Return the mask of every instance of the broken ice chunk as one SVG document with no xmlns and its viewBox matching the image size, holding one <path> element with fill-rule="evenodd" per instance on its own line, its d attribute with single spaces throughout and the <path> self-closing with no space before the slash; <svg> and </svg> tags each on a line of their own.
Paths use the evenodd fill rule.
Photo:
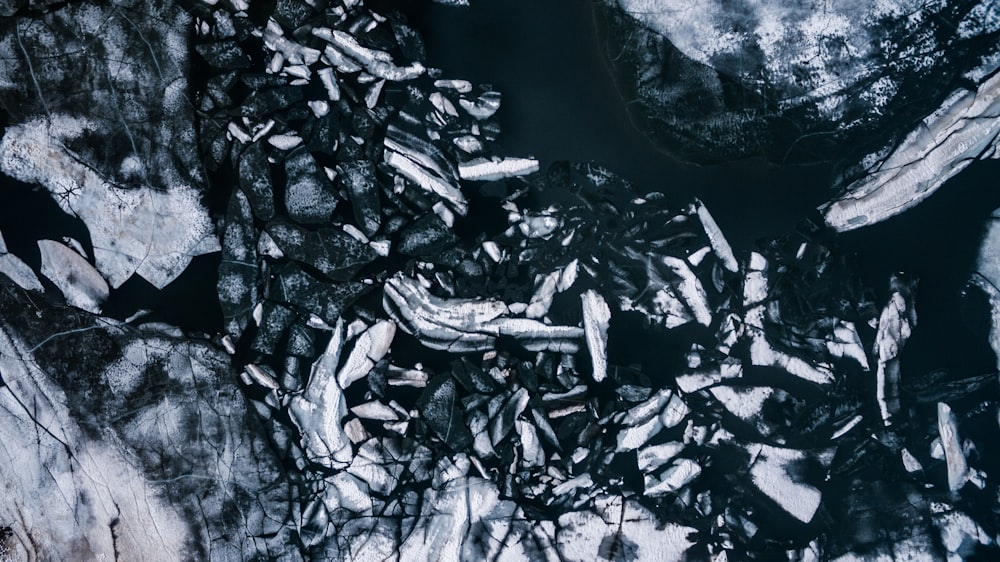
<svg viewBox="0 0 1000 562">
<path fill-rule="evenodd" d="M 260 233 L 257 245 L 257 254 L 277 259 L 284 257 L 284 254 L 272 237 L 265 230 Z"/>
<path fill-rule="evenodd" d="M 807 454 L 803 451 L 775 447 L 768 445 L 752 445 L 747 447 L 753 459 L 750 471 L 752 481 L 757 488 L 795 518 L 805 523 L 811 522 L 821 502 L 821 493 L 813 486 L 796 481 L 792 475 L 796 473 L 796 464 L 808 459 Z"/>
<path fill-rule="evenodd" d="M 308 106 L 313 113 L 314 116 L 318 118 L 323 117 L 328 114 L 329 110 L 329 105 L 326 101 L 321 100 L 317 101 L 311 101 L 307 102 Z"/>
<path fill-rule="evenodd" d="M 355 341 L 354 346 L 343 367 L 337 377 L 340 387 L 346 389 L 354 382 L 366 376 L 371 370 L 388 352 L 395 334 L 395 323 L 384 320 L 378 322 L 359 336 Z"/>
<path fill-rule="evenodd" d="M 834 440 L 838 439 L 849 432 L 852 429 L 858 425 L 864 418 L 860 415 L 856 415 L 831 435 L 831 439 Z"/>
<path fill-rule="evenodd" d="M 548 274 L 536 276 L 535 285 L 536 287 L 526 310 L 525 315 L 530 318 L 542 318 L 547 314 L 556 292 L 560 273 L 558 270 Z"/>
<path fill-rule="evenodd" d="M 462 135 L 464 136 L 457 137 L 452 141 L 459 149 L 469 154 L 475 154 L 480 152 L 484 149 L 482 142 L 474 136 L 470 135 Z"/>
<path fill-rule="evenodd" d="M 959 438 L 957 421 L 950 407 L 945 402 L 939 402 L 937 406 L 938 420 L 938 428 L 947 466 L 948 485 L 951 492 L 957 492 L 969 479 L 969 467 Z"/>
<path fill-rule="evenodd" d="M 371 162 L 362 160 L 344 163 L 337 167 L 342 181 L 352 205 L 356 222 L 368 236 L 374 236 L 381 224 L 381 206 L 374 166 Z"/>
<path fill-rule="evenodd" d="M 497 338 L 501 336 L 513 337 L 529 350 L 575 351 L 583 334 L 583 329 L 567 326 L 551 326 L 526 318 L 511 318 L 508 306 L 501 301 L 478 299 L 444 299 L 431 294 L 416 280 L 400 274 L 386 281 L 383 302 L 385 309 L 404 331 L 412 334 L 428 347 L 456 352 L 483 351 L 492 349 Z"/>
<path fill-rule="evenodd" d="M 899 356 L 904 345 L 909 338 L 916 323 L 916 311 L 906 300 L 913 288 L 913 283 L 907 284 L 900 276 L 893 276 L 890 282 L 893 291 L 879 318 L 875 346 L 875 352 L 878 362 L 876 374 L 876 396 L 884 425 L 891 425 L 891 417 L 899 408 L 900 361 Z"/>
<path fill-rule="evenodd" d="M 343 343 L 343 320 L 338 320 L 328 345 L 323 354 L 313 365 L 309 381 L 301 394 L 293 395 L 289 405 L 289 416 L 300 432 L 303 446 L 308 457 L 313 461 L 332 468 L 341 468 L 350 463 L 352 456 L 351 442 L 344 430 L 343 419 L 347 413 L 347 406 L 343 391 L 337 382 L 336 371 Z"/>
<path fill-rule="evenodd" d="M 450 79 L 449 80 L 439 79 L 434 82 L 434 88 L 454 90 L 459 93 L 467 93 L 472 91 L 472 84 L 468 81 L 464 80 Z"/>
<path fill-rule="evenodd" d="M 607 344 L 609 324 L 611 316 L 610 310 L 605 300 L 593 290 L 589 290 L 581 295 L 583 306 L 584 328 L 586 340 L 592 363 L 594 381 L 601 382 L 607 376 Z"/>
<path fill-rule="evenodd" d="M 668 428 L 673 427 L 680 423 L 690 412 L 685 402 L 678 396 L 674 394 L 669 399 L 660 414 L 660 420 L 664 427 Z"/>
<path fill-rule="evenodd" d="M 451 247 L 457 242 L 457 238 L 453 232 L 437 214 L 430 213 L 418 219 L 403 229 L 399 234 L 399 240 L 398 251 L 403 254 L 418 257 L 433 256 Z"/>
<path fill-rule="evenodd" d="M 40 273 L 53 282 L 63 295 L 69 305 L 97 314 L 109 295 L 109 287 L 105 281 L 89 262 L 67 246 L 51 240 L 39 240 L 38 244 L 41 260 Z"/>
<path fill-rule="evenodd" d="M 326 67 L 319 70 L 318 73 L 321 82 L 326 90 L 328 99 L 333 102 L 339 101 L 341 95 L 337 79 L 334 75 L 333 69 L 329 67 Z"/>
<path fill-rule="evenodd" d="M 22 288 L 26 290 L 44 291 L 44 287 L 29 266 L 19 258 L 13 254 L 9 253 L 4 240 L 0 235 L 0 273 L 6 276 Z"/>
<path fill-rule="evenodd" d="M 401 174 L 421 188 L 437 195 L 449 203 L 457 213 L 464 216 L 468 209 L 468 204 L 464 196 L 459 189 L 442 178 L 432 173 L 413 159 L 401 153 L 387 148 L 384 155 L 385 163 L 395 169 Z"/>
<path fill-rule="evenodd" d="M 286 134 L 278 134 L 272 135 L 267 139 L 269 144 L 280 150 L 290 150 L 302 144 L 302 138 L 296 134 L 292 133 Z"/>
<path fill-rule="evenodd" d="M 717 369 L 704 369 L 682 375 L 676 377 L 676 382 L 680 390 L 686 394 L 690 394 L 711 386 L 721 381 L 725 378 L 721 372 Z"/>
<path fill-rule="evenodd" d="M 350 411 L 355 415 L 361 418 L 372 420 L 385 421 L 396 421 L 400 419 L 399 413 L 388 405 L 376 400 L 353 407 Z"/>
<path fill-rule="evenodd" d="M 499 109 L 501 101 L 501 96 L 500 92 L 491 91 L 481 94 L 474 102 L 464 98 L 459 101 L 460 106 L 471 116 L 477 120 L 481 121 L 492 117 Z"/>
<path fill-rule="evenodd" d="M 674 286 L 680 297 L 693 315 L 697 322 L 708 327 L 712 321 L 712 314 L 707 301 L 707 295 L 701 283 L 684 260 L 671 256 L 662 256 L 659 261 L 680 279 Z"/>
<path fill-rule="evenodd" d="M 622 452 L 635 449 L 644 444 L 666 427 L 673 427 L 687 415 L 688 410 L 684 403 L 668 389 L 663 389 L 645 401 L 629 409 L 621 419 L 622 431 L 618 434 L 617 445 L 617 451 Z"/>
<path fill-rule="evenodd" d="M 255 216 L 266 221 L 274 217 L 274 200 L 272 182 L 269 163 L 262 147 L 258 142 L 248 145 L 239 157 L 238 170 L 238 178 L 239 184 L 249 202 Z"/>
<path fill-rule="evenodd" d="M 520 438 L 522 457 L 522 466 L 528 468 L 545 466 L 546 460 L 545 452 L 541 446 L 537 431 L 533 425 L 518 418 L 515 422 L 515 429 Z"/>
<path fill-rule="evenodd" d="M 322 28 L 316 28 L 311 32 L 316 36 L 330 42 L 346 55 L 361 64 L 367 72 L 374 76 L 391 81 L 404 81 L 413 79 L 424 73 L 425 69 L 419 62 L 414 62 L 404 67 L 397 66 L 391 62 L 392 58 L 388 53 L 362 46 L 353 36 L 341 30 Z"/>
<path fill-rule="evenodd" d="M 232 190 L 222 233 L 223 248 L 216 287 L 225 322 L 225 329 L 231 335 L 239 339 L 248 322 L 248 313 L 259 303 L 257 282 L 258 276 L 258 262 L 255 250 L 253 217 L 247 196 L 240 190 Z"/>
<path fill-rule="evenodd" d="M 905 470 L 910 473 L 918 472 L 923 470 L 923 467 L 919 461 L 908 451 L 910 450 L 903 448 L 901 454 L 902 462 Z"/>
<path fill-rule="evenodd" d="M 867 356 L 861 343 L 861 340 L 854 323 L 842 320 L 839 320 L 837 324 L 834 328 L 833 338 L 827 341 L 827 349 L 831 356 L 838 358 L 848 358 L 853 359 L 866 371 L 870 370 Z"/>
<path fill-rule="evenodd" d="M 246 369 L 246 373 L 251 381 L 267 389 L 275 390 L 280 389 L 280 386 L 274 378 L 258 365 L 252 364 L 247 364 Z"/>
<path fill-rule="evenodd" d="M 545 212 L 538 214 L 525 212 L 517 226 L 523 235 L 529 238 L 547 238 L 560 226 L 561 220 L 549 212 Z"/>
<path fill-rule="evenodd" d="M 458 169 L 461 179 L 472 181 L 493 181 L 509 177 L 527 175 L 539 171 L 539 161 L 533 158 L 520 158 L 508 157 L 494 159 L 478 158 L 460 164 Z"/>
<path fill-rule="evenodd" d="M 708 210 L 700 200 L 695 199 L 694 206 L 714 252 L 728 271 L 735 272 L 738 270 L 738 263 L 731 247 L 718 225 Z"/>
<path fill-rule="evenodd" d="M 414 369 L 405 369 L 394 365 L 390 365 L 386 374 L 388 384 L 391 386 L 409 386 L 419 388 L 425 387 L 429 379 L 427 372 Z"/>
<path fill-rule="evenodd" d="M 330 283 L 321 281 L 305 272 L 294 263 L 288 263 L 276 271 L 276 275 L 270 289 L 270 298 L 299 308 L 318 317 L 321 322 L 334 323 L 348 305 L 361 294 L 368 290 L 368 286 L 363 283 L 351 282 Z M 322 327 L 321 323 L 314 327 Z"/>
<path fill-rule="evenodd" d="M 434 92 L 430 94 L 429 99 L 432 104 L 437 110 L 443 114 L 449 115 L 453 117 L 458 117 L 459 115 L 457 110 L 449 99 L 444 96 L 439 92 Z"/>
<path fill-rule="evenodd" d="M 738 417 L 751 423 L 761 413 L 764 403 L 774 392 L 773 388 L 764 386 L 750 387 L 717 386 L 709 389 L 712 395 L 729 411 Z"/>
<path fill-rule="evenodd" d="M 273 222 L 266 227 L 266 231 L 278 246 L 284 255 L 299 262 L 308 264 L 334 280 L 347 280 L 361 267 L 371 262 L 375 257 L 375 252 L 368 245 L 357 240 L 341 229 L 333 228 L 308 229 L 289 223 Z"/>
<path fill-rule="evenodd" d="M 665 444 L 643 447 L 638 452 L 638 469 L 644 473 L 649 473 L 654 471 L 669 462 L 675 457 L 684 449 L 685 445 L 679 442 L 670 442 Z"/>
<path fill-rule="evenodd" d="M 696 461 L 684 458 L 677 461 L 667 469 L 658 478 L 649 474 L 644 475 L 645 495 L 649 497 L 654 497 L 676 492 L 690 483 L 701 474 L 701 467 Z"/>
<path fill-rule="evenodd" d="M 746 308 L 745 319 L 746 331 L 751 340 L 750 352 L 753 365 L 779 367 L 791 374 L 818 384 L 828 384 L 834 381 L 833 374 L 827 368 L 814 366 L 805 360 L 774 348 L 767 340 L 764 333 L 765 305 L 768 295 L 767 261 L 760 253 L 752 252 L 744 281 L 744 304 Z"/>
<path fill-rule="evenodd" d="M 422 418 L 427 424 L 452 450 L 460 451 L 472 444 L 473 438 L 460 407 L 461 403 L 458 398 L 456 384 L 453 378 L 444 374 L 431 379 L 418 402 L 418 410 Z"/>
</svg>

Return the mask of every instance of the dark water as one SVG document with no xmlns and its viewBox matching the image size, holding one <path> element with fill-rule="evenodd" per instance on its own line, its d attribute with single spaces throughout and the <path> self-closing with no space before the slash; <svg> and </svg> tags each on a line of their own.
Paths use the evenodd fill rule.
<svg viewBox="0 0 1000 562">
<path fill-rule="evenodd" d="M 443 69 L 445 76 L 492 84 L 505 95 L 499 117 L 504 130 L 499 142 L 509 155 L 535 155 L 546 164 L 557 160 L 596 161 L 634 182 L 640 191 L 664 191 L 680 206 L 694 197 L 703 199 L 737 250 L 749 251 L 759 239 L 793 231 L 803 220 L 819 218 L 815 208 L 831 196 L 832 166 L 778 167 L 759 161 L 746 161 L 708 168 L 678 162 L 654 147 L 631 123 L 607 68 L 592 18 L 590 0 L 475 0 L 470 8 L 445 7 L 426 0 L 371 0 L 374 8 L 401 10 L 425 37 L 430 65 Z M 992 370 L 993 358 L 982 332 L 984 319 L 962 298 L 986 217 L 1000 205 L 1000 190 L 990 189 L 1000 171 L 1000 162 L 976 163 L 917 208 L 887 222 L 838 237 L 838 242 L 846 251 L 855 252 L 863 279 L 885 299 L 889 273 L 902 270 L 920 277 L 918 309 L 921 324 L 906 352 L 911 373 L 941 368 L 969 374 Z M 196 258 L 182 276 L 162 292 L 135 278 L 113 292 L 105 313 L 122 319 L 139 309 L 153 309 L 153 320 L 169 322 L 190 330 L 214 332 L 221 329 L 221 315 L 215 296 L 218 254 Z M 39 262 L 34 239 L 73 236 L 90 251 L 85 228 L 78 220 L 67 218 L 44 192 L 4 179 L 4 205 L 0 206 L 0 228 L 11 250 L 33 266 Z"/>
<path fill-rule="evenodd" d="M 499 143 L 512 155 L 535 155 L 545 164 L 556 160 L 595 161 L 632 180 L 641 191 L 664 191 L 680 206 L 696 196 L 702 199 L 737 247 L 748 250 L 755 239 L 788 231 L 829 197 L 831 166 L 792 167 L 778 168 L 759 161 L 743 161 L 723 167 L 703 167 L 681 163 L 660 152 L 630 123 L 623 100 L 619 97 L 597 38 L 589 0 L 477 0 L 467 10 L 430 4 L 408 2 L 409 17 L 424 34 L 431 65 L 444 69 L 445 76 L 492 84 L 504 95 L 499 117 L 503 130 Z"/>
<path fill-rule="evenodd" d="M 759 239 L 792 232 L 806 220 L 818 221 L 817 207 L 831 197 L 834 164 L 780 168 L 755 159 L 706 168 L 680 162 L 659 151 L 629 121 L 624 100 L 618 95 L 597 36 L 589 0 L 476 0 L 470 8 L 452 8 L 429 3 L 381 0 L 378 4 L 403 11 L 425 36 L 430 66 L 440 67 L 446 76 L 493 84 L 504 96 L 499 116 L 503 131 L 499 142 L 510 155 L 535 155 L 545 164 L 557 160 L 596 161 L 634 182 L 640 191 L 664 191 L 679 205 L 697 196 L 705 202 L 736 249 L 748 252 Z M 904 370 L 914 374 L 945 368 L 958 377 L 994 370 L 995 363 L 976 310 L 963 314 L 963 291 L 973 267 L 985 220 L 1000 203 L 1000 190 L 992 189 L 1000 172 L 1000 162 L 975 163 L 920 206 L 885 223 L 836 237 L 843 250 L 856 253 L 860 273 L 882 302 L 888 295 L 888 275 L 901 270 L 920 278 L 918 301 L 919 328 L 906 350 Z"/>
<path fill-rule="evenodd" d="M 123 321 L 142 308 L 151 312 L 143 321 L 168 323 L 190 332 L 219 333 L 222 328 L 222 315 L 215 288 L 218 276 L 219 252 L 196 257 L 182 274 L 162 290 L 158 290 L 143 279 L 133 276 L 120 287 L 112 290 L 101 314 Z M 37 270 L 41 262 L 36 240 L 47 239 L 63 242 L 66 236 L 80 242 L 93 264 L 93 250 L 87 229 L 82 221 L 65 213 L 44 189 L 24 184 L 0 175 L 0 191 L 3 195 L 0 211 L 0 229 L 9 251 Z M 14 313 L 17 311 L 0 311 L 4 313 Z"/>
</svg>

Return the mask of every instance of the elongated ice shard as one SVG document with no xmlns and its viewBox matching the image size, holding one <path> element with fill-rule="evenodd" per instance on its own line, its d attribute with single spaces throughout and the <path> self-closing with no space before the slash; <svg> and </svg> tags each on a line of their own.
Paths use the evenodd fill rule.
<svg viewBox="0 0 1000 562">
<path fill-rule="evenodd" d="M 427 168 L 417 163 L 415 159 L 387 148 L 385 152 L 385 163 L 395 169 L 401 174 L 421 188 L 437 195 L 449 203 L 454 210 L 461 215 L 467 214 L 468 204 L 461 190 L 439 176 L 430 172 Z"/>
<path fill-rule="evenodd" d="M 607 344 L 609 324 L 611 317 L 611 313 L 607 303 L 598 293 L 591 289 L 581 295 L 583 306 L 584 330 L 593 368 L 593 376 L 595 381 L 600 382 L 607 376 Z"/>
<path fill-rule="evenodd" d="M 938 429 L 947 467 L 947 477 L 949 489 L 953 492 L 957 492 L 969 480 L 969 468 L 965 454 L 963 450 L 958 432 L 958 425 L 954 414 L 948 404 L 941 402 L 937 403 Z"/>
<path fill-rule="evenodd" d="M 687 262 L 679 258 L 671 256 L 663 256 L 658 260 L 680 280 L 673 285 L 678 295 L 693 315 L 696 321 L 705 326 L 711 325 L 712 315 L 705 290 L 700 281 L 691 270 Z"/>
<path fill-rule="evenodd" d="M 513 337 L 526 348 L 533 351 L 547 350 L 572 352 L 578 349 L 585 330 L 571 326 L 552 326 L 532 319 L 513 317 L 507 305 L 501 301 L 482 299 L 443 299 L 432 294 L 415 280 L 403 275 L 398 275 L 385 282 L 383 303 L 384 308 L 403 330 L 416 336 L 423 344 L 435 349 L 457 352 L 482 351 L 493 349 L 496 339 L 501 336 Z"/>
<path fill-rule="evenodd" d="M 865 371 L 869 370 L 869 364 L 867 356 L 861 343 L 860 337 L 854 324 L 851 322 L 840 320 L 834 329 L 833 338 L 827 341 L 826 345 L 827 349 L 831 356 L 839 358 L 849 358 L 855 360 Z"/>
<path fill-rule="evenodd" d="M 93 313 L 99 313 L 103 304 L 109 296 L 109 287 L 99 273 L 81 256 L 69 247 L 51 240 L 38 240 L 38 246 L 41 258 L 41 274 L 51 280 L 65 297 L 68 304 Z"/>
<path fill-rule="evenodd" d="M 313 365 L 308 383 L 302 393 L 291 397 L 289 408 L 289 416 L 300 432 L 302 444 L 308 457 L 313 461 L 331 468 L 341 468 L 350 463 L 352 456 L 351 442 L 344 429 L 343 419 L 347 414 L 347 406 L 342 387 L 338 383 L 336 373 L 343 345 L 344 331 L 343 321 L 339 319 L 325 351 Z"/>
<path fill-rule="evenodd" d="M 916 321 L 916 312 L 908 300 L 912 285 L 908 286 L 901 278 L 894 276 L 891 282 L 893 291 L 879 319 L 875 345 L 875 354 L 878 360 L 876 375 L 876 396 L 883 422 L 887 426 L 891 424 L 891 416 L 900 409 L 899 396 L 900 368 L 899 357 L 903 347 L 909 338 Z"/>
<path fill-rule="evenodd" d="M 539 161 L 533 158 L 522 158 L 509 157 L 492 160 L 481 157 L 459 164 L 459 174 L 462 179 L 476 181 L 492 181 L 505 178 L 531 174 L 539 170 Z"/>
<path fill-rule="evenodd" d="M 957 90 L 933 113 L 924 119 L 889 156 L 869 167 L 862 178 L 847 186 L 845 194 L 828 204 L 823 210 L 827 223 L 836 230 L 847 231 L 876 223 L 913 207 L 931 195 L 946 181 L 977 159 L 998 157 L 997 145 L 1000 134 L 1000 71 L 994 67 L 992 76 L 981 83 L 975 91 Z"/>
<path fill-rule="evenodd" d="M 317 28 L 312 31 L 315 36 L 328 41 L 349 57 L 353 59 L 363 66 L 367 72 L 374 76 L 391 81 L 402 81 L 411 80 L 420 76 L 425 72 L 424 66 L 418 62 L 413 62 L 404 67 L 393 64 L 391 55 L 383 51 L 368 48 L 363 46 L 351 35 L 341 30 L 322 28 Z"/>
<path fill-rule="evenodd" d="M 10 253 L 2 236 L 0 236 L 0 274 L 4 275 L 26 290 L 42 291 L 45 289 L 35 274 L 27 264 L 15 255 Z"/>
<path fill-rule="evenodd" d="M 340 387 L 345 389 L 353 383 L 367 375 L 375 365 L 379 361 L 388 353 L 395 334 L 396 325 L 390 321 L 380 321 L 364 332 L 355 340 L 354 346 L 343 367 L 338 373 L 337 380 Z"/>
<path fill-rule="evenodd" d="M 536 288 L 531 298 L 526 311 L 526 315 L 530 318 L 541 318 L 547 314 L 557 291 L 560 275 L 560 271 L 557 270 L 543 276 L 539 275 L 536 279 Z"/>
<path fill-rule="evenodd" d="M 695 199 L 693 204 L 714 252 L 726 269 L 732 272 L 736 272 L 739 266 L 731 246 L 718 225 L 706 207 L 699 199 Z"/>
</svg>

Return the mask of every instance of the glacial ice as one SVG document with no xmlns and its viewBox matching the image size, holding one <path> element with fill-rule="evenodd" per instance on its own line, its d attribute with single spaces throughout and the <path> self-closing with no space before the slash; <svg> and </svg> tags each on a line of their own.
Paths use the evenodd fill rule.
<svg viewBox="0 0 1000 562">
<path fill-rule="evenodd" d="M 397 275 L 385 283 L 384 307 L 391 317 L 406 331 L 416 336 L 428 347 L 457 352 L 491 350 L 499 336 L 514 337 L 529 350 L 573 351 L 577 349 L 584 333 L 583 329 L 571 326 L 552 326 L 532 319 L 513 317 L 506 303 L 493 300 L 443 299 L 427 292 L 419 283 L 405 276 Z"/>
<path fill-rule="evenodd" d="M 927 525 L 950 530 L 940 541 L 953 556 L 978 543 L 963 510 L 922 506 L 924 496 L 942 490 L 942 468 L 956 466 L 955 446 L 969 465 L 978 464 L 974 443 L 956 436 L 974 416 L 960 399 L 946 398 L 955 411 L 937 421 L 942 461 L 926 455 L 925 395 L 905 405 L 918 416 L 875 436 L 863 400 L 869 368 L 898 333 L 891 313 L 875 333 L 865 326 L 875 313 L 854 305 L 854 281 L 840 276 L 834 250 L 797 239 L 770 241 L 748 259 L 738 257 L 701 201 L 672 211 L 658 194 L 641 194 L 600 166 L 555 164 L 543 175 L 534 159 L 505 158 L 494 144 L 500 95 L 423 67 L 419 37 L 396 15 L 372 14 L 360 0 L 323 4 L 285 0 L 260 8 L 237 1 L 197 3 L 192 43 L 210 68 L 207 87 L 193 90 L 206 167 L 239 178 L 218 229 L 224 239 L 219 289 L 229 324 L 211 344 L 135 317 L 126 326 L 67 308 L 71 322 L 30 333 L 37 360 L 69 364 L 61 383 L 82 444 L 99 443 L 129 464 L 148 458 L 123 495 L 160 498 L 182 524 L 184 544 L 199 544 L 193 558 L 447 559 L 655 560 L 750 557 L 761 544 L 789 559 L 827 559 L 855 547 L 830 527 L 857 498 L 881 489 L 911 501 Z M 116 357 L 108 367 L 74 366 L 63 340 Z M 478 222 L 459 215 L 492 204 L 502 224 L 478 237 L 466 235 Z M 776 507 L 809 524 L 791 540 L 767 524 Z M 116 525 L 102 515 L 102 546 L 135 523 L 124 508 Z M 928 469 L 903 472 L 897 437 L 905 443 Z M 30 309 L 23 291 L 0 291 L 10 310 Z M 868 542 L 872 553 L 916 548 L 903 537 L 892 548 Z M 888 477 L 871 485 L 866 470 L 873 458 Z M 77 339 L 98 332 L 118 338 L 111 343 Z M 103 377 L 84 385 L 64 382 L 90 373 Z M 33 312 L 3 322 L 33 323 Z"/>
<path fill-rule="evenodd" d="M 29 266 L 17 256 L 9 252 L 1 234 L 0 236 L 0 274 L 5 275 L 23 289 L 36 291 L 40 292 L 44 290 L 43 286 Z"/>
<path fill-rule="evenodd" d="M 891 417 L 899 410 L 900 361 L 899 357 L 903 347 L 911 335 L 916 319 L 915 309 L 908 301 L 909 291 L 913 286 L 907 287 L 903 280 L 894 278 L 892 282 L 894 290 L 879 319 L 875 347 L 875 352 L 877 359 L 876 384 L 876 397 L 883 422 L 887 426 L 891 424 Z"/>
<path fill-rule="evenodd" d="M 585 336 L 593 367 L 593 376 L 595 381 L 600 382 L 606 377 L 607 369 L 607 334 L 611 317 L 610 309 L 604 299 L 596 291 L 590 290 L 580 295 L 583 303 L 584 328 Z"/>
<path fill-rule="evenodd" d="M 50 240 L 39 240 L 38 245 L 41 261 L 40 273 L 53 282 L 70 305 L 95 314 L 100 312 L 103 304 L 109 296 L 109 288 L 103 277 L 79 254 L 63 244 Z"/>
<path fill-rule="evenodd" d="M 191 186 L 177 185 L 158 190 L 155 186 L 127 188 L 114 185 L 81 162 L 65 148 L 66 144 L 86 133 L 94 125 L 86 120 L 65 115 L 54 115 L 7 128 L 0 145 L 0 171 L 26 183 L 38 183 L 48 189 L 63 210 L 80 218 L 87 225 L 93 246 L 96 266 L 112 288 L 117 288 L 135 273 L 162 289 L 183 271 L 195 255 L 219 251 L 220 247 L 198 193 Z"/>
<path fill-rule="evenodd" d="M 861 178 L 847 185 L 844 194 L 826 205 L 823 210 L 827 224 L 839 231 L 847 231 L 879 222 L 915 206 L 935 192 L 940 186 L 975 160 L 998 157 L 997 144 L 1000 133 L 1000 71 L 995 68 L 990 71 L 991 75 L 980 83 L 975 91 L 957 90 L 935 111 L 927 117 L 887 156 L 870 155 Z"/>
<path fill-rule="evenodd" d="M 765 494 L 791 515 L 804 523 L 810 522 L 818 509 L 821 501 L 821 492 L 813 486 L 794 480 L 789 473 L 795 463 L 806 458 L 805 452 L 789 449 L 779 448 L 767 445 L 757 445 L 748 449 L 754 457 L 750 470 L 753 483 Z"/>
<path fill-rule="evenodd" d="M 343 426 L 343 420 L 347 413 L 347 406 L 342 389 L 337 380 L 337 369 L 343 344 L 343 321 L 337 323 L 337 325 L 326 349 L 313 365 L 308 383 L 302 393 L 292 396 L 289 403 L 289 415 L 300 431 L 304 447 L 311 460 L 329 467 L 344 467 L 350 463 L 353 455 L 351 447 Z"/>
</svg>

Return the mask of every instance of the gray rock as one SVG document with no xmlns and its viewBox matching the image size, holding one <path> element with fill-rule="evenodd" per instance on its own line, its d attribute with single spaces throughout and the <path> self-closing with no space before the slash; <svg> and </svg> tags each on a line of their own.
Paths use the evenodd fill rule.
<svg viewBox="0 0 1000 562">
<path fill-rule="evenodd" d="M 246 195 L 255 216 L 262 220 L 267 221 L 273 218 L 275 212 L 272 180 L 267 156 L 260 143 L 252 143 L 239 155 L 238 174 L 238 180 L 241 188 Z"/>
<path fill-rule="evenodd" d="M 287 184 L 285 194 L 285 207 L 292 219 L 303 224 L 322 224 L 330 222 L 337 205 L 337 197 L 332 186 L 310 153 L 300 147 L 289 154 L 285 162 L 285 169 L 287 176 Z"/>
<path fill-rule="evenodd" d="M 337 228 L 323 228 L 311 230 L 288 223 L 270 223 L 265 230 L 277 244 L 285 256 L 313 267 L 332 279 L 344 281 L 352 278 L 359 269 L 373 260 L 377 256 L 371 247 Z"/>
<path fill-rule="evenodd" d="M 320 281 L 306 273 L 294 264 L 290 263 L 278 270 L 271 287 L 270 298 L 295 306 L 304 312 L 314 314 L 329 324 L 334 324 L 348 305 L 370 288 L 366 284 L 354 282 L 333 283 Z"/>
</svg>

